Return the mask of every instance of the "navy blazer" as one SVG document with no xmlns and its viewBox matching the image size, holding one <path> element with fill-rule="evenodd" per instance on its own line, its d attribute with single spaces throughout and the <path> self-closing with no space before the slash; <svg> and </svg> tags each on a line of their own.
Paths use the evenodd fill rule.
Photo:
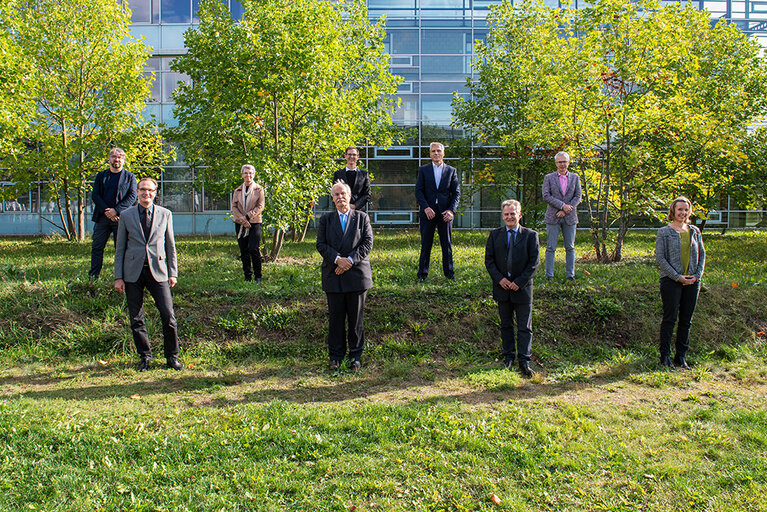
<svg viewBox="0 0 767 512">
<path fill-rule="evenodd" d="M 367 211 L 367 206 L 370 199 L 370 180 L 367 172 L 358 168 L 355 172 L 357 173 L 355 181 L 353 186 L 347 183 L 351 189 L 351 196 L 350 203 L 354 205 L 355 209 L 361 211 Z M 346 182 L 346 168 L 335 171 L 333 178 L 333 183 L 334 183 L 340 180 Z"/>
<path fill-rule="evenodd" d="M 458 207 L 460 196 L 460 187 L 456 169 L 448 164 L 444 164 L 439 187 L 437 188 L 434 176 L 434 168 L 431 162 L 419 168 L 417 180 L 415 188 L 415 195 L 421 211 L 431 207 L 439 216 L 444 210 L 449 210 L 455 213 Z"/>
<path fill-rule="evenodd" d="M 489 235 L 485 251 L 485 266 L 493 281 L 493 298 L 497 301 L 509 301 L 515 303 L 525 303 L 532 302 L 533 277 L 539 265 L 539 244 L 538 233 L 531 229 L 520 226 L 516 239 L 513 244 L 512 263 L 512 269 L 507 269 L 507 255 L 508 251 L 506 226 L 492 230 Z M 500 286 L 500 282 L 505 277 L 518 285 L 520 289 L 516 291 L 506 290 Z"/>
<path fill-rule="evenodd" d="M 137 181 L 135 176 L 129 171 L 123 168 L 121 174 L 118 186 L 116 204 L 114 208 L 119 215 L 128 208 L 134 205 L 137 199 Z M 95 205 L 92 220 L 97 223 L 104 215 L 104 210 L 108 208 L 103 197 L 107 177 L 111 172 L 109 168 L 98 173 L 94 179 L 91 197 Z"/>
<path fill-rule="evenodd" d="M 373 245 L 373 232 L 367 213 L 357 210 L 349 210 L 347 221 L 346 232 L 343 232 L 338 212 L 336 209 L 321 216 L 318 226 L 316 248 L 322 256 L 323 260 L 321 269 L 323 290 L 327 293 L 335 293 L 358 292 L 372 288 L 372 273 L 368 257 Z M 336 257 L 350 257 L 353 261 L 352 267 L 341 275 L 335 274 L 336 264 Z"/>
</svg>

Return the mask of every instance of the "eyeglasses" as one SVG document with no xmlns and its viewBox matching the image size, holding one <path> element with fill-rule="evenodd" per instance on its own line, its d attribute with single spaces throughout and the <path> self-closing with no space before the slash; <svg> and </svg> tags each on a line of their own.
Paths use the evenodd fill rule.
<svg viewBox="0 0 767 512">
<path fill-rule="evenodd" d="M 139 191 L 144 192 L 152 192 L 152 193 L 156 192 L 156 189 L 146 188 L 140 187 L 142 188 L 138 188 Z"/>
</svg>

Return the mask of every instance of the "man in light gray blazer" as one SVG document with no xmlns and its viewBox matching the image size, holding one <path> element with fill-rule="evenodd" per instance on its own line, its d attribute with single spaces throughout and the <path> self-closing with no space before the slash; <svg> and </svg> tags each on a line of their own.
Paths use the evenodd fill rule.
<svg viewBox="0 0 767 512">
<path fill-rule="evenodd" d="M 581 200 L 582 192 L 579 176 L 568 171 L 570 160 L 569 154 L 563 151 L 556 154 L 555 159 L 557 172 L 547 174 L 544 178 L 542 189 L 542 198 L 548 204 L 544 219 L 547 229 L 547 245 L 545 255 L 545 274 L 547 281 L 551 281 L 554 273 L 555 253 L 560 230 L 561 231 L 566 255 L 566 276 L 570 281 L 575 281 L 574 261 L 575 263 L 574 244 L 576 228 L 578 222 L 577 207 Z"/>
<path fill-rule="evenodd" d="M 180 370 L 184 367 L 178 360 L 179 346 L 176 321 L 170 289 L 177 283 L 177 262 L 171 210 L 153 204 L 157 189 L 157 182 L 150 178 L 143 178 L 138 185 L 138 205 L 125 210 L 121 216 L 118 231 L 114 268 L 115 278 L 115 289 L 126 294 L 134 342 L 140 358 L 138 371 L 147 371 L 152 354 L 147 334 L 143 304 L 145 287 L 151 293 L 162 319 L 166 365 L 169 369 Z"/>
</svg>

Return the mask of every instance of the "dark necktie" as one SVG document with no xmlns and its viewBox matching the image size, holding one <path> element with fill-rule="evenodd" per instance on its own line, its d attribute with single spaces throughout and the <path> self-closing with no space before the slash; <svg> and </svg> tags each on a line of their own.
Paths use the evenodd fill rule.
<svg viewBox="0 0 767 512">
<path fill-rule="evenodd" d="M 513 230 L 507 230 L 508 235 L 507 236 L 508 245 L 507 260 L 507 275 L 511 277 L 511 273 L 513 261 L 513 247 L 515 239 L 516 232 Z"/>
<path fill-rule="evenodd" d="M 144 235 L 146 241 L 148 241 L 149 235 L 151 231 L 151 214 L 149 208 L 142 208 L 141 222 Z"/>
</svg>

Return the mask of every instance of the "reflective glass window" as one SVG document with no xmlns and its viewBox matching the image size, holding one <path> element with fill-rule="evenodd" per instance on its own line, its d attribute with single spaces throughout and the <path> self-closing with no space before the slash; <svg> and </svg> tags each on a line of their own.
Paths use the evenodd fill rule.
<svg viewBox="0 0 767 512">
<path fill-rule="evenodd" d="M 393 113 L 393 120 L 398 123 L 417 122 L 419 118 L 418 97 L 417 95 L 400 95 L 401 103 L 399 108 Z"/>
<path fill-rule="evenodd" d="M 160 204 L 174 212 L 193 212 L 193 188 L 191 182 L 167 182 L 163 180 L 162 187 L 162 195 Z"/>
<path fill-rule="evenodd" d="M 462 30 L 449 30 L 427 29 L 421 32 L 422 54 L 429 54 L 433 53 L 442 54 L 461 54 L 466 53 L 466 42 L 467 36 L 471 39 L 471 32 Z"/>
<path fill-rule="evenodd" d="M 162 23 L 191 23 L 191 0 L 161 0 Z"/>
<path fill-rule="evenodd" d="M 163 92 L 162 102 L 173 102 L 172 93 L 180 84 L 180 83 L 189 81 L 188 76 L 182 73 L 172 72 L 162 72 Z"/>
<path fill-rule="evenodd" d="M 244 13 L 244 9 L 241 3 L 237 0 L 231 0 L 231 5 L 230 10 L 233 19 L 242 19 Z"/>
<path fill-rule="evenodd" d="M 128 5 L 131 10 L 131 23 L 151 23 L 151 0 L 128 0 Z"/>
<path fill-rule="evenodd" d="M 419 53 L 418 29 L 413 29 L 411 30 L 392 30 L 387 34 L 386 39 L 388 45 L 389 53 L 394 54 L 415 54 Z"/>
<path fill-rule="evenodd" d="M 471 58 L 468 56 L 431 56 L 422 58 L 421 67 L 421 75 L 424 80 L 445 81 L 462 81 L 463 77 L 471 74 Z"/>
</svg>

